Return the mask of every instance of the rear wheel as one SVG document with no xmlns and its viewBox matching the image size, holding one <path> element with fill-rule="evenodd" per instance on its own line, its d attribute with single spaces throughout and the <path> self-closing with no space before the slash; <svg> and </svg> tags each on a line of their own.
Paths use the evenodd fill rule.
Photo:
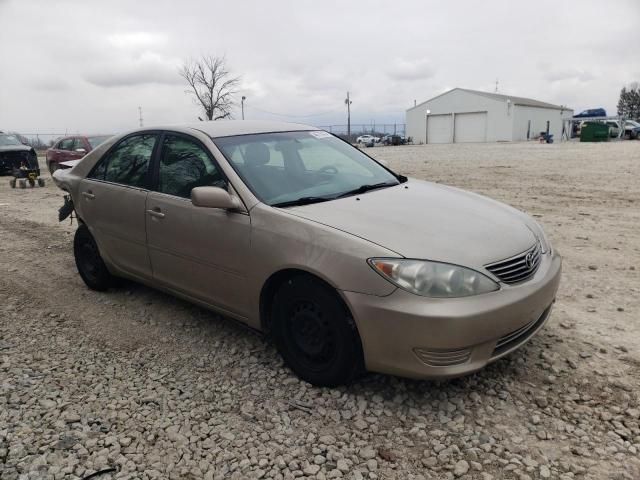
<svg viewBox="0 0 640 480">
<path fill-rule="evenodd" d="M 287 364 L 300 378 L 314 385 L 331 387 L 351 382 L 363 369 L 363 358 L 360 340 L 355 324 L 341 300 L 335 291 L 319 280 L 309 275 L 301 274 L 290 279 L 281 286 L 274 297 L 272 312 L 272 330 L 277 348 Z"/>
<path fill-rule="evenodd" d="M 115 280 L 108 270 L 101 257 L 96 243 L 88 228 L 82 223 L 77 230 L 74 239 L 74 253 L 76 265 L 80 275 L 87 286 L 91 289 L 99 291 L 104 291 L 113 286 L 115 282 Z"/>
</svg>

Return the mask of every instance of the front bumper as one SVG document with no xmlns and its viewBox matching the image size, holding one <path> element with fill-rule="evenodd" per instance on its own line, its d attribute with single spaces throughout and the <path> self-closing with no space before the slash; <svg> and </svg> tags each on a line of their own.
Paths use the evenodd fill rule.
<svg viewBox="0 0 640 480">
<path fill-rule="evenodd" d="M 561 256 L 555 252 L 543 256 L 540 266 L 533 277 L 519 285 L 501 285 L 501 289 L 495 292 L 471 297 L 451 299 L 436 299 L 423 297 L 398 289 L 386 297 L 381 297 L 351 292 L 342 293 L 355 319 L 361 338 L 367 370 L 413 378 L 444 378 L 464 375 L 480 369 L 489 363 L 519 348 L 541 329 L 547 320 L 558 289 L 561 273 Z"/>
</svg>

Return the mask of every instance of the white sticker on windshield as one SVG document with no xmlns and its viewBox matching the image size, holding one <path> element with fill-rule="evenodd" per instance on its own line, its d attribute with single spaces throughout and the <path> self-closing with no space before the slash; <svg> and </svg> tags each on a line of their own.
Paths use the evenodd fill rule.
<svg viewBox="0 0 640 480">
<path fill-rule="evenodd" d="M 311 131 L 310 134 L 316 138 L 320 138 L 318 139 L 325 138 L 331 138 L 333 135 L 328 132 L 324 131 Z"/>
</svg>

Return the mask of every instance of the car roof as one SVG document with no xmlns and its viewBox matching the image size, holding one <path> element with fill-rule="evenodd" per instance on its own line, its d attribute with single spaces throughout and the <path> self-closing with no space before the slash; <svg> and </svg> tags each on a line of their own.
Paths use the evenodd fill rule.
<svg viewBox="0 0 640 480">
<path fill-rule="evenodd" d="M 180 126 L 187 128 L 198 130 L 213 138 L 242 135 L 277 132 L 308 130 L 319 130 L 317 127 L 301 124 L 285 122 L 269 121 L 241 120 L 218 120 L 214 121 L 199 122 Z"/>
</svg>

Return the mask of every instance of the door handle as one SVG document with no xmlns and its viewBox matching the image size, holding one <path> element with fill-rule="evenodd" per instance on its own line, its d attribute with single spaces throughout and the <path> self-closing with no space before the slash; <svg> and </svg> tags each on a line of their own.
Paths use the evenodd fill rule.
<svg viewBox="0 0 640 480">
<path fill-rule="evenodd" d="M 90 191 L 86 192 L 82 192 L 82 195 L 86 198 L 90 200 L 91 200 L 95 199 L 95 195 Z"/>
<path fill-rule="evenodd" d="M 161 219 L 165 217 L 165 214 L 163 213 L 158 209 L 154 209 L 152 210 L 146 210 L 147 214 L 148 214 L 154 217 L 159 218 Z"/>
</svg>

